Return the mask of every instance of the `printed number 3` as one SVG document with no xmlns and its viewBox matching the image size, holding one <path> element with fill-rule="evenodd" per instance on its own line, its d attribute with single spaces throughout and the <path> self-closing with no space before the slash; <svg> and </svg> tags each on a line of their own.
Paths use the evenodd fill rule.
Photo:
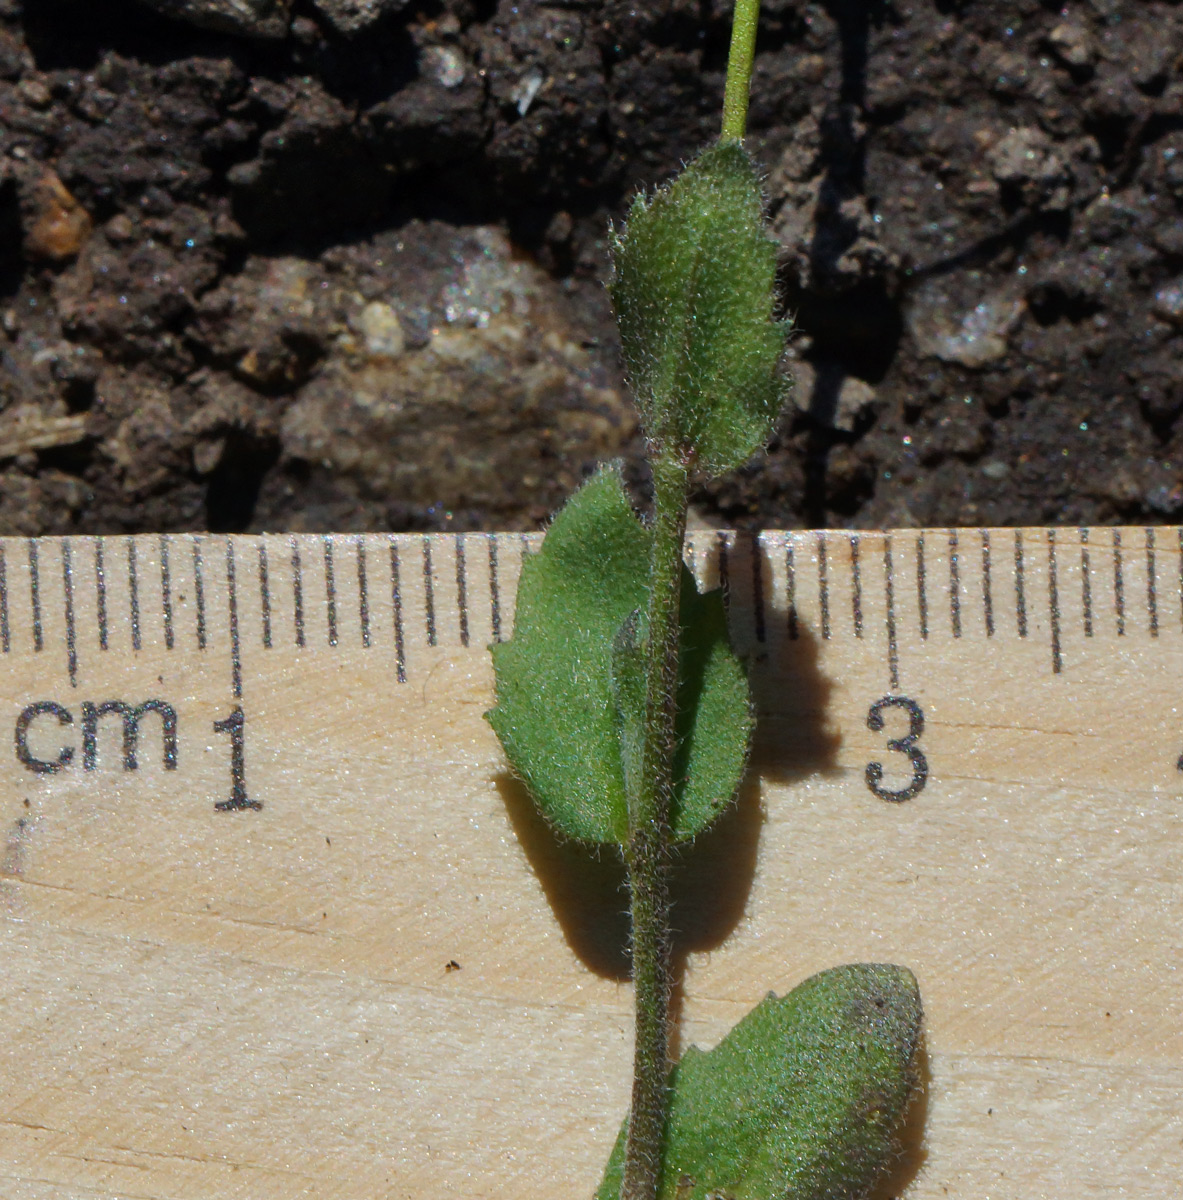
<svg viewBox="0 0 1183 1200">
<path fill-rule="evenodd" d="M 882 786 L 884 768 L 880 762 L 871 762 L 866 766 L 865 779 L 868 787 L 878 798 L 898 803 L 912 799 L 924 789 L 928 776 L 928 763 L 925 755 L 916 744 L 924 729 L 924 716 L 919 704 L 910 698 L 901 696 L 885 696 L 870 707 L 866 723 L 874 733 L 884 729 L 883 711 L 889 708 L 902 708 L 909 714 L 909 730 L 906 736 L 888 740 L 888 749 L 906 754 L 912 766 L 912 779 L 903 789 L 895 790 Z"/>
</svg>

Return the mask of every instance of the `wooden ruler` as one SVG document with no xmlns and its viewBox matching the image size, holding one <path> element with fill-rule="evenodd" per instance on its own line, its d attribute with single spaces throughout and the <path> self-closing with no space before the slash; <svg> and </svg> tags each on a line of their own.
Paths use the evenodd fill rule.
<svg viewBox="0 0 1183 1200">
<path fill-rule="evenodd" d="M 553 841 L 511 779 L 482 714 L 492 701 L 487 644 L 512 632 L 515 584 L 529 537 L 473 535 L 190 537 L 0 540 L 0 894 L 0 1196 L 18 1198 L 545 1197 L 590 1195 L 626 1104 L 631 1032 L 620 869 Z M 736 640 L 750 657 L 762 720 L 754 766 L 737 808 L 686 857 L 706 888 L 679 887 L 680 1042 L 710 1044 L 764 994 L 837 962 L 888 959 L 915 969 L 927 1004 L 927 1093 L 899 1170 L 883 1197 L 1158 1197 L 1175 1194 L 1183 1155 L 1183 774 L 1183 534 L 1173 529 L 1101 529 L 693 534 L 687 556 L 704 584 L 726 582 Z"/>
</svg>

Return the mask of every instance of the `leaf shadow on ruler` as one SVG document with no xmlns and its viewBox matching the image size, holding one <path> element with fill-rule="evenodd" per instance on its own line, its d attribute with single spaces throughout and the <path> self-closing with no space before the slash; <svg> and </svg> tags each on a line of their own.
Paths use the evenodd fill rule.
<svg viewBox="0 0 1183 1200">
<path fill-rule="evenodd" d="M 826 775 L 839 771 L 837 753 L 842 741 L 839 730 L 831 723 L 829 707 L 834 684 L 820 669 L 820 641 L 808 626 L 795 626 L 795 637 L 776 642 L 749 657 L 749 668 L 752 691 L 758 715 L 749 772 L 781 785 L 791 785 L 817 775 Z M 787 614 L 774 608 L 768 615 L 769 623 L 787 624 Z"/>
<path fill-rule="evenodd" d="M 583 965 L 596 974 L 622 983 L 630 979 L 628 903 L 625 868 L 616 848 L 600 848 L 557 837 L 534 806 L 524 786 L 507 773 L 496 778 L 512 827 L 570 948 Z M 682 848 L 672 869 L 670 881 L 675 927 L 672 967 L 677 980 L 688 953 L 716 948 L 726 940 L 743 914 L 754 873 L 759 834 L 763 819 L 757 781 L 747 778 L 735 803 L 694 844 Z M 708 891 L 700 886 L 704 876 L 716 882 Z"/>
</svg>

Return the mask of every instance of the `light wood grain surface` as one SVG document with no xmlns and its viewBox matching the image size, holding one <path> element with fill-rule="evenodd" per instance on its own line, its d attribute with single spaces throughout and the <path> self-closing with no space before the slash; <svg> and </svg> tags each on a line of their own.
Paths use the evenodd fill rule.
<svg viewBox="0 0 1183 1200">
<path fill-rule="evenodd" d="M 0 543 L 0 834 L 0 1196 L 14 1200 L 573 1197 L 591 1195 L 626 1104 L 631 1032 L 620 869 L 551 839 L 512 780 L 482 714 L 492 701 L 487 641 L 509 634 L 522 538 L 151 538 Z M 758 543 L 698 534 L 688 556 L 706 583 L 726 574 L 737 638 L 749 651 L 763 719 L 755 763 L 737 808 L 687 855 L 679 890 L 679 1042 L 711 1045 L 759 998 L 840 961 L 895 961 L 916 971 L 926 1004 L 926 1094 L 898 1173 L 881 1194 L 959 1200 L 1171 1196 L 1183 1167 L 1183 887 L 1183 598 L 1177 530 L 764 534 Z M 135 771 L 125 769 L 119 712 L 95 717 L 88 761 L 85 705 L 153 700 L 176 712 L 176 768 L 165 769 L 160 710 L 138 718 Z M 214 726 L 241 707 L 246 793 L 262 807 L 218 811 L 231 792 L 231 734 Z M 885 729 L 867 727 L 872 705 L 905 696 L 922 716 L 923 772 L 886 741 L 906 735 L 912 711 L 898 702 L 882 709 Z M 882 791 L 924 785 L 904 802 L 882 800 L 865 779 L 868 763 L 883 763 Z"/>
</svg>

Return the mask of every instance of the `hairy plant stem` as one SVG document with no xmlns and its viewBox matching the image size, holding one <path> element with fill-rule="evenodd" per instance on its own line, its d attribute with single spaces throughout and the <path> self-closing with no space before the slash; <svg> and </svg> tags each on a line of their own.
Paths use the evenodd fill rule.
<svg viewBox="0 0 1183 1200">
<path fill-rule="evenodd" d="M 759 0 L 736 0 L 734 12 L 723 108 L 721 138 L 742 140 L 746 132 L 746 123 L 759 12 Z"/>
<path fill-rule="evenodd" d="M 629 838 L 625 853 L 630 884 L 635 1015 L 634 1077 L 620 1200 L 654 1200 L 659 1185 L 666 1113 L 667 1078 L 669 1069 L 670 929 L 667 873 L 670 855 L 669 821 L 676 734 L 675 728 L 680 622 L 680 589 L 688 493 L 689 461 L 682 452 L 654 447 L 653 466 L 655 496 L 645 670 L 645 727 L 639 789 L 630 817 Z"/>
</svg>

